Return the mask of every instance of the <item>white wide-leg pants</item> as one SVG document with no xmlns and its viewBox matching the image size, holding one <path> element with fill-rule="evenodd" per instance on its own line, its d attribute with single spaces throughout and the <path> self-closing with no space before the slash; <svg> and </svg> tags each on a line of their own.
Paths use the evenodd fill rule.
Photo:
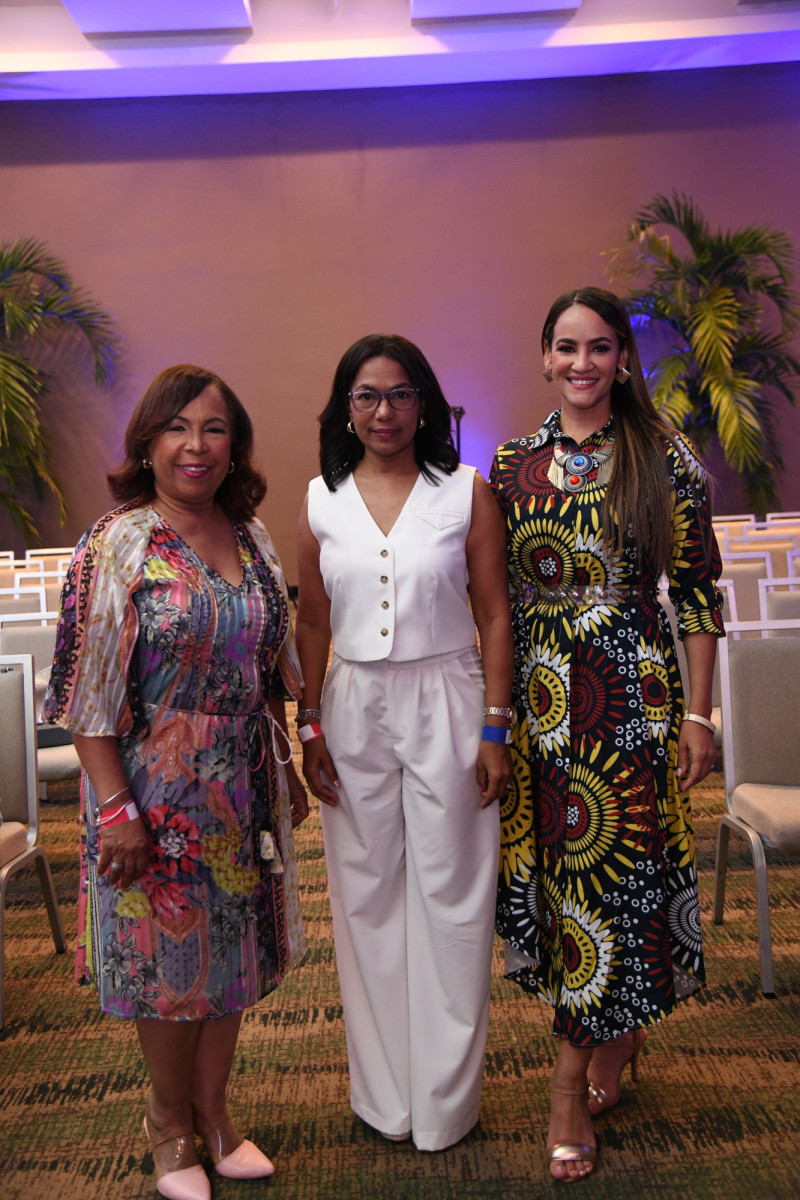
<svg viewBox="0 0 800 1200">
<path fill-rule="evenodd" d="M 341 785 L 338 807 L 321 806 L 337 960 L 345 1018 L 353 1109 L 365 1122 L 386 1134 L 409 1133 L 420 1150 L 441 1150 L 462 1138 L 478 1120 L 487 1028 L 499 841 L 499 804 L 481 810 L 475 771 L 481 733 L 484 688 L 481 664 L 476 649 L 410 662 L 355 663 L 335 657 L 326 680 L 322 703 L 322 725 Z"/>
</svg>

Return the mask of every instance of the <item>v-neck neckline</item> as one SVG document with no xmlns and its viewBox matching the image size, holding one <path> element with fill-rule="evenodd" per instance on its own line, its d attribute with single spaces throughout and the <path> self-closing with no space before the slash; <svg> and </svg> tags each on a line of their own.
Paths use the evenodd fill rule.
<svg viewBox="0 0 800 1200">
<path fill-rule="evenodd" d="M 422 473 L 420 470 L 402 506 L 388 532 L 383 531 L 373 515 L 359 487 L 354 475 L 351 474 L 350 479 L 357 495 L 370 521 L 384 538 L 389 539 L 403 517 L 416 490 L 422 477 Z"/>
</svg>

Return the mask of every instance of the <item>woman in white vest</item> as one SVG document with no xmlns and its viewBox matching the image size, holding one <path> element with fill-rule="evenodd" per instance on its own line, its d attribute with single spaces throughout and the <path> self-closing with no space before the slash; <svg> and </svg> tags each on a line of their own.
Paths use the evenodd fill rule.
<svg viewBox="0 0 800 1200">
<path fill-rule="evenodd" d="M 418 348 L 400 336 L 370 335 L 351 346 L 337 368 L 328 405 L 321 416 L 321 476 L 311 481 L 300 520 L 297 638 L 306 686 L 298 719 L 307 782 L 321 804 L 337 958 L 347 1036 L 352 1108 L 362 1120 L 391 1140 L 412 1139 L 420 1150 L 441 1150 L 467 1135 L 478 1119 L 487 1028 L 499 834 L 498 804 L 510 786 L 509 729 L 513 661 L 503 524 L 489 487 L 473 468 L 460 465 L 450 435 L 450 412 L 434 373 Z M 332 636 L 334 658 L 325 678 Z"/>
</svg>

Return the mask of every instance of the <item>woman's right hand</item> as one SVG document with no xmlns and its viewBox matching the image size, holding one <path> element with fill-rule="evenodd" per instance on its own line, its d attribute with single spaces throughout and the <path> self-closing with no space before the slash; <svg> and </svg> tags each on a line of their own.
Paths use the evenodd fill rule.
<svg viewBox="0 0 800 1200">
<path fill-rule="evenodd" d="M 118 888 L 125 889 L 146 873 L 152 857 L 152 842 L 141 816 L 130 821 L 115 824 L 100 832 L 100 854 L 97 871 L 99 875 L 108 874 L 108 880 Z"/>
<path fill-rule="evenodd" d="M 336 807 L 338 803 L 337 792 L 339 782 L 335 767 L 328 751 L 324 736 L 319 736 L 303 744 L 303 774 L 313 795 L 329 806 Z"/>
</svg>

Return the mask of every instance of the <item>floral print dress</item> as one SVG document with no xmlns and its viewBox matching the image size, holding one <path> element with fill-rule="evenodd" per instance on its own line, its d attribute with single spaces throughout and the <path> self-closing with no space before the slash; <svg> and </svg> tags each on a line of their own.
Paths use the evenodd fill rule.
<svg viewBox="0 0 800 1200">
<path fill-rule="evenodd" d="M 557 411 L 535 436 L 511 441 L 497 449 L 490 480 L 507 521 L 515 654 L 514 781 L 501 811 L 502 844 L 496 929 L 506 941 L 506 974 L 554 1007 L 554 1033 L 587 1048 L 664 1017 L 679 1000 L 705 983 L 690 802 L 679 790 L 676 774 L 678 737 L 683 711 L 681 680 L 669 621 L 656 599 L 657 573 L 628 537 L 623 551 L 611 554 L 602 543 L 602 504 L 605 488 L 592 468 L 582 489 L 572 494 L 551 482 L 554 443 L 573 453 L 580 448 L 561 433 Z M 668 588 L 677 613 L 679 634 L 701 632 L 722 636 L 719 554 L 712 536 L 703 468 L 687 443 L 679 438 L 680 452 L 665 439 L 666 462 L 674 491 L 673 546 Z M 613 436 L 613 420 L 579 447 L 588 455 L 607 446 Z"/>
<path fill-rule="evenodd" d="M 100 520 L 79 542 L 66 580 L 46 710 L 48 719 L 84 736 L 116 736 L 132 797 L 152 837 L 154 856 L 146 875 L 124 892 L 96 873 L 99 854 L 96 796 L 84 772 L 81 791 L 81 876 L 77 980 L 97 985 L 103 1010 L 118 1016 L 188 1020 L 218 1017 L 244 1009 L 272 990 L 304 954 L 287 784 L 281 762 L 291 750 L 266 709 L 270 694 L 299 697 L 300 682 L 281 570 L 269 537 L 259 521 L 234 526 L 243 569 L 242 585 L 235 587 L 209 569 L 150 506 L 116 509 Z"/>
</svg>

